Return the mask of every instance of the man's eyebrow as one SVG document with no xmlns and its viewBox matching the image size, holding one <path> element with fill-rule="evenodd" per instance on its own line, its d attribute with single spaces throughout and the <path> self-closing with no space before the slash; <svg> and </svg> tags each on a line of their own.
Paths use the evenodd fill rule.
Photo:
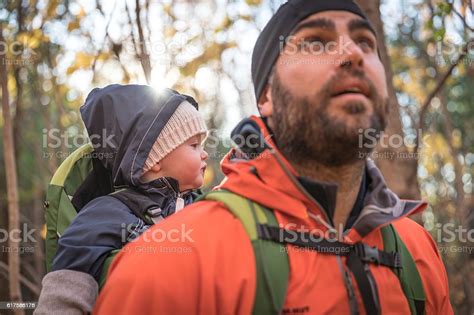
<svg viewBox="0 0 474 315">
<path fill-rule="evenodd" d="M 349 32 L 353 32 L 360 29 L 364 29 L 369 31 L 372 32 L 376 37 L 376 35 L 375 31 L 367 20 L 361 19 L 352 19 L 348 24 L 348 28 Z"/>
<path fill-rule="evenodd" d="M 335 23 L 333 21 L 326 18 L 320 18 L 312 20 L 311 20 L 298 24 L 292 32 L 292 34 L 296 34 L 298 32 L 303 29 L 308 29 L 319 28 L 326 29 L 332 31 L 336 29 Z"/>
</svg>

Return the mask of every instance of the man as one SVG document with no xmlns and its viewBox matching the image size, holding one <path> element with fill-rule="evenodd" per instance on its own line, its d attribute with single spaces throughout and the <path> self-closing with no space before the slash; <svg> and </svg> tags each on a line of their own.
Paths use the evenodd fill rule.
<svg viewBox="0 0 474 315">
<path fill-rule="evenodd" d="M 254 208 L 262 206 L 272 210 L 278 223 L 277 235 L 265 224 L 257 225 L 262 251 L 258 250 L 244 217 L 235 216 L 226 199 L 206 200 L 195 204 L 150 230 L 116 259 L 95 309 L 98 314 L 126 313 L 195 314 L 303 313 L 308 314 L 452 314 L 446 273 L 435 244 L 427 232 L 407 216 L 423 210 L 427 204 L 423 202 L 401 200 L 385 186 L 382 176 L 372 161 L 366 158 L 372 149 L 359 136 L 368 130 L 378 135 L 384 130 L 388 113 L 387 90 L 384 69 L 379 57 L 375 33 L 359 7 L 350 0 L 315 1 L 291 0 L 278 10 L 261 33 L 253 52 L 252 73 L 261 118 L 253 117 L 242 122 L 233 132 L 233 139 L 245 139 L 221 162 L 226 178 L 219 188 L 242 197 Z M 271 272 L 272 261 L 260 254 L 273 242 L 281 243 L 288 259 L 288 276 L 283 277 L 276 271 Z M 180 240 L 170 237 L 153 240 L 153 233 L 169 236 L 182 227 L 188 232 Z M 388 250 L 387 226 L 400 240 L 392 251 Z M 304 237 L 322 234 L 326 237 L 310 243 Z M 264 222 L 262 211 L 253 211 L 255 221 Z M 279 301 L 264 311 L 258 311 L 262 304 Z M 283 296 L 279 292 L 277 282 L 284 277 Z M 299 231 L 294 240 L 286 237 L 292 230 Z M 270 294 L 261 298 L 262 282 Z M 281 263 L 280 254 L 275 254 L 274 266 Z M 152 249 L 153 254 L 142 252 L 145 247 Z M 415 274 L 421 281 L 413 285 Z M 412 266 L 405 262 L 412 257 Z"/>
</svg>

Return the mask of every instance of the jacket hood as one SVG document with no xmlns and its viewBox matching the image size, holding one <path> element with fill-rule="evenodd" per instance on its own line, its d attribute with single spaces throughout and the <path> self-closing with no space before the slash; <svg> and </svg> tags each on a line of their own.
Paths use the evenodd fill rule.
<svg viewBox="0 0 474 315">
<path fill-rule="evenodd" d="M 221 166 L 226 177 L 220 187 L 241 195 L 285 215 L 307 220 L 309 216 L 320 215 L 325 221 L 325 225 L 331 225 L 332 220 L 318 202 L 303 187 L 297 178 L 298 174 L 278 150 L 270 134 L 263 121 L 259 117 L 253 116 L 249 119 L 245 119 L 232 131 L 232 139 L 238 139 L 239 145 L 228 153 L 221 162 Z M 353 227 L 362 238 L 373 230 L 397 219 L 421 211 L 427 206 L 426 202 L 402 200 L 386 186 L 382 175 L 372 160 L 368 159 L 366 163 L 366 174 L 371 179 L 364 200 L 364 206 Z M 317 182 L 321 185 L 326 185 L 325 183 Z"/>
<path fill-rule="evenodd" d="M 116 84 L 101 88 L 97 88 L 91 91 L 80 111 L 96 156 L 107 170 L 111 172 L 114 186 L 137 186 L 141 184 L 139 180 L 146 160 L 153 145 L 161 131 L 177 108 L 182 102 L 187 101 L 198 109 L 198 104 L 193 98 L 170 89 L 157 91 L 146 85 L 120 85 Z"/>
</svg>

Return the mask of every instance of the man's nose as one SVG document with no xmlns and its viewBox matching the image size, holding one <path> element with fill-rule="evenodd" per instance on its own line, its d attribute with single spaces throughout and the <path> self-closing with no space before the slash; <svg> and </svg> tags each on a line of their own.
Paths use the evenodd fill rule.
<svg viewBox="0 0 474 315">
<path fill-rule="evenodd" d="M 343 47 L 340 65 L 340 67 L 347 68 L 362 68 L 364 61 L 364 54 L 361 48 L 350 38 L 343 38 Z"/>
</svg>

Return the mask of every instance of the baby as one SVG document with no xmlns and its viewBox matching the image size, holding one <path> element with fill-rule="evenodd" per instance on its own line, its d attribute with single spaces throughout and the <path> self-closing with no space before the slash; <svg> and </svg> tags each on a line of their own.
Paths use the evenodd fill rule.
<svg viewBox="0 0 474 315">
<path fill-rule="evenodd" d="M 153 224 L 180 210 L 186 205 L 192 203 L 197 195 L 195 191 L 203 185 L 207 154 L 201 147 L 208 131 L 194 99 L 168 89 L 158 93 L 148 86 L 136 85 L 112 85 L 101 89 L 95 89 L 90 93 L 80 111 L 96 155 L 100 157 L 99 167 L 110 176 L 116 192 L 93 199 L 82 208 L 58 241 L 58 249 L 52 265 L 52 271 L 45 276 L 42 283 L 43 287 L 35 314 L 48 314 L 52 312 L 81 314 L 91 312 L 98 293 L 99 283 L 103 284 L 109 264 L 115 253 Z M 88 190 L 96 190 L 93 178 L 85 181 Z"/>
</svg>

